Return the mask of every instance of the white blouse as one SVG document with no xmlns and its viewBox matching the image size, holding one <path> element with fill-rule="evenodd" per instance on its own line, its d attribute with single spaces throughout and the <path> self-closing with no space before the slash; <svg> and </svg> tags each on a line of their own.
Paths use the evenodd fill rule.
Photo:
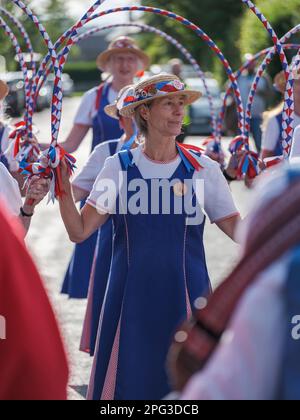
<svg viewBox="0 0 300 420">
<path fill-rule="evenodd" d="M 112 142 L 118 142 L 116 152 L 118 152 L 121 148 L 123 143 L 122 140 L 112 140 L 110 141 L 104 142 L 95 147 L 87 162 L 83 168 L 77 176 L 76 176 L 71 184 L 89 193 L 90 193 L 97 177 L 103 168 L 105 163 L 106 159 L 111 156 L 109 147 Z"/>
<path fill-rule="evenodd" d="M 93 123 L 93 119 L 97 113 L 96 106 L 96 101 L 97 97 L 98 87 L 97 87 L 90 90 L 83 95 L 81 103 L 79 108 L 75 117 L 74 124 L 83 125 L 87 126 L 92 127 Z M 110 87 L 108 94 L 108 101 L 110 104 L 114 103 L 117 98 L 118 93 L 111 88 Z"/>
<path fill-rule="evenodd" d="M 214 223 L 239 214 L 233 200 L 232 195 L 227 182 L 220 169 L 218 164 L 205 155 L 201 155 L 199 162 L 202 167 L 199 171 L 195 171 L 192 182 L 195 189 L 198 180 L 203 187 L 203 195 L 197 197 L 201 209 L 205 211 L 211 222 Z M 107 159 L 103 169 L 98 176 L 88 199 L 87 203 L 101 212 L 113 213 L 118 193 L 122 187 L 123 179 L 123 174 L 119 156 L 116 155 Z M 147 158 L 143 151 L 143 145 L 131 150 L 134 162 L 144 179 L 167 179 L 171 178 L 177 169 L 181 162 L 180 156 L 168 163 L 158 163 Z M 109 193 L 108 207 L 103 208 L 101 198 L 103 191 L 103 185 L 107 185 L 107 179 L 110 184 L 117 186 L 115 190 L 113 187 Z"/>
<path fill-rule="evenodd" d="M 278 141 L 280 134 L 280 127 L 276 118 L 276 116 L 275 116 L 269 119 L 266 129 L 263 133 L 262 138 L 262 150 L 265 150 L 273 152 L 276 149 Z M 294 119 L 295 127 L 297 127 L 300 123 L 300 116 L 296 115 L 295 116 L 295 121 Z"/>
</svg>

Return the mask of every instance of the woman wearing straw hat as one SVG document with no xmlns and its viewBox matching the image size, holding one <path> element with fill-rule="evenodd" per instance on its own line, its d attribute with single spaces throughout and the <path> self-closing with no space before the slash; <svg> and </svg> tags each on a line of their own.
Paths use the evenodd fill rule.
<svg viewBox="0 0 300 420">
<path fill-rule="evenodd" d="M 133 80 L 138 71 L 143 71 L 149 64 L 149 58 L 136 44 L 134 40 L 128 37 L 123 36 L 118 38 L 109 45 L 108 49 L 100 54 L 97 59 L 97 65 L 99 69 L 111 75 L 109 81 L 102 84 L 98 87 L 87 92 L 84 96 L 79 109 L 75 118 L 74 125 L 68 137 L 63 146 L 68 152 L 73 153 L 79 146 L 91 127 L 93 130 L 93 134 L 92 151 L 100 143 L 113 139 L 119 139 L 123 133 L 118 121 L 104 112 L 105 107 L 114 102 L 117 97 L 118 92 L 124 87 L 133 83 Z M 62 289 L 62 293 L 66 293 L 73 298 L 86 298 L 87 294 L 87 287 L 96 241 L 96 235 L 93 236 L 83 244 L 77 245 L 65 277 Z"/>
<path fill-rule="evenodd" d="M 139 129 L 146 139 L 142 146 L 130 151 L 123 151 L 108 159 L 98 178 L 83 210 L 80 214 L 74 204 L 67 172 L 63 164 L 62 175 L 66 194 L 60 200 L 61 213 L 71 240 L 78 242 L 83 241 L 112 216 L 114 227 L 114 243 L 113 256 L 107 290 L 101 313 L 96 352 L 88 395 L 88 399 L 160 399 L 169 392 L 165 363 L 172 333 L 180 321 L 187 318 L 196 299 L 210 293 L 210 283 L 207 270 L 203 243 L 204 209 L 212 222 L 216 224 L 232 238 L 239 218 L 228 185 L 217 164 L 201 153 L 200 149 L 176 143 L 176 138 L 181 131 L 185 106 L 191 104 L 201 96 L 199 92 L 186 90 L 183 83 L 175 76 L 165 74 L 150 78 L 136 85 L 124 100 L 124 106 L 119 112 L 124 116 L 134 116 Z"/>
<path fill-rule="evenodd" d="M 262 154 L 261 152 L 262 159 L 268 158 L 274 156 L 279 156 L 283 154 L 282 144 L 281 146 L 282 138 L 282 120 L 283 104 L 282 102 L 274 109 L 265 113 L 264 118 L 262 145 Z M 294 96 L 295 118 L 294 125 L 296 126 L 300 125 L 300 79 L 298 75 L 294 81 Z M 285 72 L 283 71 L 275 75 L 274 84 L 277 91 L 281 93 L 283 98 L 286 88 L 286 83 Z M 291 64 L 291 71 L 295 71 L 295 76 L 297 73 Z"/>
</svg>

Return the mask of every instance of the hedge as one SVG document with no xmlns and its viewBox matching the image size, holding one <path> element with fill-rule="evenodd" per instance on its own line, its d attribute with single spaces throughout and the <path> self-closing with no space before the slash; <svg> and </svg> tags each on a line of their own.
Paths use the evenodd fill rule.
<svg viewBox="0 0 300 420">
<path fill-rule="evenodd" d="M 73 80 L 75 84 L 75 90 L 81 89 L 81 88 L 86 85 L 86 87 L 97 85 L 101 78 L 101 73 L 96 66 L 95 61 L 89 62 L 83 62 L 72 62 L 66 63 L 64 70 L 65 73 L 68 73 Z"/>
</svg>

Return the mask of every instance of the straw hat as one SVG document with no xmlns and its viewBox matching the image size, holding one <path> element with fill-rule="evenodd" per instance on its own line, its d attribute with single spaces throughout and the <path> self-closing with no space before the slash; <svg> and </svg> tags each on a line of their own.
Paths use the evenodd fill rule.
<svg viewBox="0 0 300 420">
<path fill-rule="evenodd" d="M 6 82 L 5 82 L 1 80 L 0 81 L 0 100 L 2 100 L 7 96 L 9 92 L 9 88 Z"/>
<path fill-rule="evenodd" d="M 149 78 L 135 85 L 133 88 L 129 89 L 127 97 L 124 100 L 124 105 L 120 110 L 121 115 L 128 117 L 132 116 L 137 108 L 141 105 L 150 102 L 154 100 L 177 95 L 181 95 L 185 97 L 185 104 L 190 105 L 199 99 L 202 95 L 199 91 L 187 90 L 183 82 L 176 76 L 168 74 L 161 74 L 150 78 Z"/>
<path fill-rule="evenodd" d="M 129 85 L 125 87 L 120 91 L 116 100 L 113 104 L 107 105 L 104 109 L 105 113 L 112 118 L 119 120 L 119 112 L 124 106 L 124 101 L 128 94 L 134 87 L 134 85 Z"/>
<path fill-rule="evenodd" d="M 109 59 L 113 54 L 120 53 L 131 53 L 136 55 L 140 60 L 142 64 L 139 70 L 144 70 L 150 65 L 150 60 L 148 56 L 141 50 L 133 39 L 125 36 L 122 36 L 113 41 L 112 41 L 108 47 L 108 49 L 101 53 L 97 58 L 96 62 L 98 67 L 101 71 L 105 71 L 105 66 Z"/>
</svg>

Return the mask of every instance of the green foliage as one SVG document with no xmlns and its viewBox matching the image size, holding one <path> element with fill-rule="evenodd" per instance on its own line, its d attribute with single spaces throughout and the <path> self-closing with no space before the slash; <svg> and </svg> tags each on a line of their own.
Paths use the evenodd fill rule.
<svg viewBox="0 0 300 420">
<path fill-rule="evenodd" d="M 281 37 L 300 22 L 300 0 L 257 0 L 256 4 L 269 21 L 279 37 Z M 248 52 L 254 53 L 273 44 L 268 33 L 264 29 L 261 23 L 250 11 L 246 13 L 241 21 L 241 32 L 239 45 L 241 54 L 241 56 Z M 279 70 L 280 66 L 279 60 L 277 60 L 271 69 L 272 74 Z M 300 43 L 300 36 L 298 35 L 290 39 L 294 42 Z"/>
<path fill-rule="evenodd" d="M 41 19 L 52 41 L 54 43 L 64 31 L 73 24 L 73 20 L 68 17 L 66 3 L 62 0 L 47 0 L 42 10 L 37 13 L 37 14 Z M 3 7 L 10 11 L 10 12 L 22 22 L 28 33 L 33 45 L 34 51 L 40 53 L 44 56 L 48 51 L 42 38 L 39 32 L 31 20 L 28 18 L 13 5 L 8 0 L 2 3 Z M 0 30 L 0 55 L 4 56 L 6 60 L 8 70 L 18 70 L 18 64 L 14 59 L 15 55 L 15 51 L 8 37 L 5 35 L 3 30 Z M 11 28 L 17 37 L 23 52 L 27 52 L 25 44 L 18 30 L 8 18 L 4 17 L 4 19 Z"/>
<path fill-rule="evenodd" d="M 166 4 L 165 0 L 156 0 L 155 7 L 164 8 L 183 16 L 190 20 L 197 25 L 213 39 L 226 55 L 235 68 L 239 60 L 239 52 L 237 42 L 238 37 L 237 33 L 238 29 L 235 25 L 236 20 L 241 16 L 245 7 L 240 1 L 234 0 L 199 0 L 195 1 L 189 0 L 177 0 L 171 3 Z M 151 14 L 146 14 L 145 18 L 148 23 L 165 31 L 171 35 L 186 46 L 198 61 L 204 70 L 216 70 L 220 71 L 222 67 L 215 55 L 209 50 L 208 46 L 189 29 L 172 20 L 159 16 Z M 154 62 L 165 62 L 174 56 L 178 56 L 178 51 L 173 47 L 158 39 L 154 39 L 152 34 L 142 35 L 142 46 L 151 56 Z M 142 3 L 148 6 L 153 4 L 153 0 L 143 0 Z"/>
<path fill-rule="evenodd" d="M 269 35 L 257 18 L 240 0 L 175 0 L 171 3 L 167 3 L 163 0 L 155 0 L 155 7 L 167 9 L 185 17 L 197 25 L 211 37 L 225 54 L 233 69 L 238 68 L 243 60 L 243 55 L 248 52 L 255 53 L 262 49 L 272 45 Z M 203 69 L 211 71 L 220 79 L 225 80 L 225 73 L 218 59 L 209 49 L 192 31 L 169 19 L 151 14 L 145 14 L 146 22 L 167 32 L 186 46 L 197 60 Z M 300 22 L 300 0 L 254 0 L 255 4 L 262 10 L 280 37 Z M 141 45 L 150 55 L 153 62 L 165 62 L 174 56 L 178 57 L 178 51 L 171 46 L 149 34 L 141 35 Z M 149 6 L 154 5 L 153 0 L 142 0 L 143 5 Z M 293 37 L 293 41 L 300 42 L 300 37 Z M 271 72 L 276 72 L 276 65 Z"/>
<path fill-rule="evenodd" d="M 93 86 L 100 82 L 100 73 L 96 66 L 95 61 L 89 62 L 84 62 L 80 61 L 78 62 L 72 62 L 66 63 L 65 68 L 65 72 L 69 74 L 75 83 L 76 85 L 80 85 L 85 84 Z"/>
</svg>

